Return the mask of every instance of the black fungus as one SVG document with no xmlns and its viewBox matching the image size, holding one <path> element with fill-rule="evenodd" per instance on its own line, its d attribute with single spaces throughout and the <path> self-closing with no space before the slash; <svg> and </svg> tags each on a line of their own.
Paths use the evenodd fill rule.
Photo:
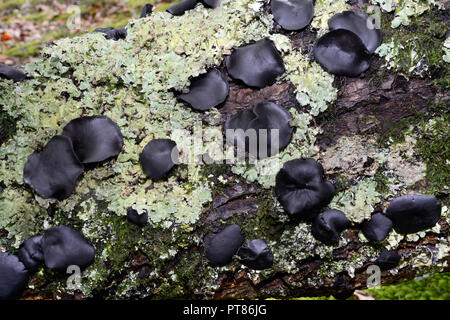
<svg viewBox="0 0 450 320">
<path fill-rule="evenodd" d="M 220 5 L 222 0 L 202 0 L 202 2 L 203 2 L 205 6 L 212 8 L 216 8 Z"/>
<path fill-rule="evenodd" d="M 179 95 L 179 99 L 189 104 L 194 109 L 203 111 L 208 110 L 219 105 L 225 101 L 229 93 L 229 86 L 226 79 L 219 70 L 213 68 L 205 74 L 198 77 L 192 80 L 188 93 Z"/>
<path fill-rule="evenodd" d="M 173 5 L 166 10 L 168 12 L 173 15 L 178 16 L 183 15 L 186 11 L 194 9 L 197 4 L 198 2 L 199 4 L 199 0 L 184 0 L 180 2 Z"/>
<path fill-rule="evenodd" d="M 372 215 L 371 220 L 363 222 L 361 229 L 364 235 L 369 239 L 375 241 L 383 241 L 388 235 L 392 228 L 392 221 L 387 217 L 381 213 L 376 213 Z"/>
<path fill-rule="evenodd" d="M 377 258 L 375 262 L 375 265 L 379 266 L 381 270 L 389 270 L 394 268 L 399 264 L 401 257 L 398 253 L 397 251 L 393 251 L 383 250 Z"/>
<path fill-rule="evenodd" d="M 242 110 L 227 120 L 224 127 L 226 136 L 227 144 L 236 146 L 241 153 L 247 152 L 254 158 L 262 158 L 276 154 L 288 145 L 291 139 L 293 130 L 289 123 L 292 119 L 290 113 L 274 103 L 270 102 L 260 102 L 254 108 Z"/>
<path fill-rule="evenodd" d="M 238 252 L 238 256 L 240 257 L 242 263 L 251 269 L 260 270 L 271 268 L 273 264 L 273 256 L 272 252 L 265 242 L 261 239 L 254 239 L 249 241 L 246 247 L 241 247 Z"/>
<path fill-rule="evenodd" d="M 350 31 L 342 29 L 338 29 L 329 32 L 320 38 L 314 46 L 314 56 L 316 60 L 324 69 L 333 74 L 354 77 L 359 75 L 370 67 L 370 55 L 367 51 L 365 46 L 360 38 L 354 33 Z"/>
<path fill-rule="evenodd" d="M 70 121 L 63 129 L 62 135 L 69 137 L 72 141 L 74 150 L 80 161 L 85 164 L 90 163 L 94 163 L 103 161 L 109 158 L 117 156 L 121 152 L 123 145 L 123 137 L 118 125 L 106 116 L 85 116 Z"/>
<path fill-rule="evenodd" d="M 226 58 L 226 64 L 228 72 L 231 77 L 242 81 L 247 85 L 251 87 L 262 88 L 275 83 L 277 78 L 283 74 L 285 70 L 282 58 L 272 41 L 266 38 L 255 43 L 235 48 L 231 55 Z"/>
<path fill-rule="evenodd" d="M 283 29 L 288 30 L 299 30 L 305 28 L 311 22 L 314 15 L 314 5 L 313 0 L 272 0 L 270 3 L 272 12 L 274 19 Z"/>
<path fill-rule="evenodd" d="M 140 156 L 140 161 L 143 169 L 146 175 L 152 179 L 159 179 L 166 175 L 178 162 L 178 150 L 175 142 L 169 139 L 154 139 L 149 142 L 144 148 Z"/>
<path fill-rule="evenodd" d="M 25 80 L 27 76 L 24 72 L 17 68 L 0 63 L 0 77 L 6 78 L 7 79 L 12 80 L 15 82 L 19 82 Z"/>
<path fill-rule="evenodd" d="M 153 5 L 151 4 L 145 4 L 141 12 L 140 18 L 143 18 L 148 16 L 152 13 L 153 9 Z"/>
<path fill-rule="evenodd" d="M 304 219 L 309 219 L 315 217 L 320 209 L 328 204 L 336 193 L 333 184 L 323 179 L 323 168 L 321 164 L 312 159 L 295 159 L 284 163 L 283 167 L 278 173 L 276 177 L 275 193 L 286 212 L 291 215 Z"/>
<path fill-rule="evenodd" d="M 407 195 L 393 199 L 386 211 L 386 216 L 392 220 L 394 229 L 397 233 L 404 234 L 415 233 L 433 227 L 439 220 L 441 216 L 441 205 L 434 195 Z"/>
<path fill-rule="evenodd" d="M 115 28 L 111 27 L 107 27 L 105 28 L 98 28 L 93 31 L 95 32 L 99 32 L 103 34 L 104 34 L 105 38 L 109 40 L 113 40 L 116 41 L 125 39 L 127 35 L 127 29 L 124 27 Z"/>
<path fill-rule="evenodd" d="M 312 234 L 314 238 L 322 242 L 327 245 L 337 245 L 339 242 L 341 232 L 350 226 L 350 222 L 342 211 L 336 210 L 327 210 L 319 215 L 315 218 L 312 224 Z"/>
<path fill-rule="evenodd" d="M 72 265 L 76 265 L 83 270 L 93 263 L 94 260 L 95 250 L 82 235 L 78 231 L 63 225 L 53 227 L 45 231 L 41 243 L 44 256 L 45 265 L 49 268 L 56 271 L 65 273 L 68 267 Z"/>
<path fill-rule="evenodd" d="M 244 240 L 244 237 L 239 226 L 235 224 L 233 224 L 226 227 L 220 232 L 216 234 L 208 234 L 204 239 L 205 254 L 206 258 L 210 261 L 211 265 L 218 266 L 222 266 L 226 265 L 231 262 L 233 256 L 241 246 Z"/>
<path fill-rule="evenodd" d="M 42 252 L 41 243 L 42 235 L 37 235 L 28 239 L 22 243 L 19 249 L 18 254 L 19 259 L 31 273 L 35 273 L 40 268 L 44 261 L 43 250 Z"/>
<path fill-rule="evenodd" d="M 24 168 L 23 176 L 25 182 L 41 196 L 44 198 L 50 198 L 62 200 L 70 196 L 74 189 L 78 178 L 83 173 L 84 167 L 79 161 L 74 151 L 71 139 L 65 136 L 57 135 L 51 139 L 40 153 L 36 152 L 29 156 Z"/>
<path fill-rule="evenodd" d="M 352 32 L 356 34 L 362 41 L 368 51 L 372 53 L 379 47 L 382 42 L 382 31 L 376 28 L 368 29 L 367 22 L 369 18 L 367 15 L 361 13 L 357 13 L 350 11 L 344 11 L 333 16 L 328 22 L 330 30 L 344 29 Z"/>
<path fill-rule="evenodd" d="M 140 214 L 139 215 L 138 211 L 130 207 L 130 208 L 127 209 L 127 220 L 132 223 L 140 227 L 144 227 L 148 222 L 148 212 L 146 211 Z"/>
<path fill-rule="evenodd" d="M 23 263 L 14 255 L 9 254 L 5 252 L 0 252 L 0 300 L 13 299 L 18 298 L 23 291 L 26 287 L 29 278 L 29 274 Z"/>
</svg>

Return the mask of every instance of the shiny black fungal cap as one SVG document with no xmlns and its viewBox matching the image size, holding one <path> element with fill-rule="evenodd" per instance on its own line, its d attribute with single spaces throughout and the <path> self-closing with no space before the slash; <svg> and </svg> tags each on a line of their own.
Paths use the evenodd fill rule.
<svg viewBox="0 0 450 320">
<path fill-rule="evenodd" d="M 367 15 L 361 13 L 357 13 L 350 11 L 344 11 L 333 16 L 328 22 L 330 30 L 343 29 L 350 31 L 356 34 L 362 41 L 368 51 L 372 53 L 381 45 L 382 41 L 382 31 L 379 29 L 369 29 L 367 26 L 367 22 L 369 18 Z"/>
<path fill-rule="evenodd" d="M 224 127 L 228 144 L 237 146 L 239 150 L 248 152 L 253 157 L 262 158 L 276 154 L 288 145 L 291 139 L 293 128 L 288 124 L 292 120 L 290 113 L 274 103 L 270 102 L 260 102 L 252 109 L 246 109 L 239 112 L 235 115 L 227 120 Z M 275 145 L 272 145 L 272 139 L 274 139 Z M 236 131 L 241 128 L 244 131 Z M 235 131 L 227 131 L 229 130 L 237 130 Z"/>
<path fill-rule="evenodd" d="M 291 215 L 304 219 L 309 219 L 315 217 L 320 209 L 328 204 L 335 194 L 335 189 L 332 183 L 323 180 L 323 169 L 322 165 L 313 159 L 295 159 L 284 163 L 283 167 L 278 173 L 276 177 L 275 193 L 286 212 Z"/>
<path fill-rule="evenodd" d="M 252 87 L 261 88 L 274 84 L 277 78 L 283 74 L 285 70 L 282 58 L 272 41 L 266 38 L 261 40 L 256 43 L 235 48 L 232 54 L 226 58 L 226 64 L 228 72 L 231 77 L 242 81 L 247 85 Z"/>
<path fill-rule="evenodd" d="M 191 81 L 189 93 L 179 95 L 179 99 L 189 104 L 194 109 L 203 111 L 211 109 L 213 107 L 217 106 L 225 101 L 229 93 L 229 86 L 227 81 L 220 71 L 214 68 L 207 72 L 207 73 L 196 78 Z"/>
<path fill-rule="evenodd" d="M 341 232 L 350 226 L 350 222 L 342 211 L 336 210 L 327 210 L 315 218 L 312 224 L 312 234 L 314 238 L 322 242 L 327 245 L 337 245 L 339 242 Z"/>
<path fill-rule="evenodd" d="M 216 8 L 221 4 L 222 0 L 204 0 L 202 1 L 205 6 L 212 8 Z"/>
<path fill-rule="evenodd" d="M 304 28 L 309 25 L 314 15 L 314 5 L 313 0 L 271 0 L 271 8 L 274 19 L 283 29 L 288 30 L 299 30 Z"/>
<path fill-rule="evenodd" d="M 441 216 L 441 205 L 434 195 L 407 195 L 393 199 L 386 211 L 387 217 L 391 219 L 393 223 L 394 230 L 401 234 L 415 233 L 427 229 L 432 228 L 439 220 Z"/>
<path fill-rule="evenodd" d="M 5 252 L 0 252 L 0 300 L 15 299 L 19 297 L 22 292 L 26 287 L 29 277 L 28 272 L 23 263 L 14 255 L 9 254 Z"/>
<path fill-rule="evenodd" d="M 376 213 L 372 215 L 371 220 L 363 222 L 361 229 L 364 235 L 369 239 L 375 241 L 383 241 L 388 235 L 392 228 L 392 221 L 387 217 L 381 213 Z"/>
<path fill-rule="evenodd" d="M 197 4 L 198 2 L 199 4 L 199 0 L 184 0 L 174 5 L 173 5 L 166 10 L 168 12 L 173 15 L 178 16 L 183 15 L 186 11 L 194 9 Z"/>
<path fill-rule="evenodd" d="M 342 29 L 338 29 L 329 32 L 320 38 L 314 46 L 314 56 L 317 62 L 327 71 L 333 74 L 354 77 L 358 76 L 369 68 L 370 64 L 370 55 L 362 41 L 356 34 L 350 31 Z"/>
<path fill-rule="evenodd" d="M 261 270 L 271 268 L 273 264 L 273 256 L 272 252 L 268 246 L 267 246 L 266 242 L 260 239 L 254 239 L 249 241 L 246 247 L 241 247 L 238 252 L 240 258 L 242 263 L 248 267 L 255 270 Z"/>
<path fill-rule="evenodd" d="M 24 168 L 23 176 L 24 182 L 44 198 L 50 198 L 62 200 L 70 196 L 74 189 L 78 178 L 83 173 L 84 167 L 79 161 L 74 151 L 71 139 L 65 136 L 57 135 L 52 138 L 40 153 L 36 152 L 29 156 Z"/>
<path fill-rule="evenodd" d="M 53 227 L 45 231 L 41 243 L 44 256 L 45 265 L 49 268 L 56 271 L 65 273 L 67 269 L 71 265 L 75 265 L 82 269 L 86 268 L 93 263 L 95 253 L 94 249 L 78 231 L 63 225 Z"/>
<path fill-rule="evenodd" d="M 103 161 L 109 158 L 117 156 L 121 152 L 123 145 L 123 137 L 119 128 L 112 120 L 105 116 L 85 116 L 70 121 L 63 129 L 62 135 L 69 137 L 72 141 L 74 150 L 80 161 L 85 164 L 90 163 L 94 163 Z"/>
<path fill-rule="evenodd" d="M 25 80 L 27 76 L 24 72 L 17 68 L 0 63 L 0 78 L 4 78 L 18 82 Z"/>
<path fill-rule="evenodd" d="M 127 33 L 127 29 L 124 27 L 115 28 L 111 27 L 108 27 L 104 28 L 98 28 L 93 31 L 103 33 L 106 39 L 116 41 L 126 39 Z"/>
<path fill-rule="evenodd" d="M 148 222 L 148 212 L 146 211 L 140 214 L 139 215 L 138 211 L 130 207 L 130 208 L 127 209 L 127 220 L 132 223 L 140 227 L 141 227 L 145 226 Z"/>
<path fill-rule="evenodd" d="M 399 264 L 401 257 L 398 253 L 397 251 L 391 251 L 385 250 L 380 253 L 380 254 L 377 259 L 376 258 L 375 264 L 380 267 L 381 270 L 389 270 L 394 268 Z"/>
<path fill-rule="evenodd" d="M 178 150 L 175 142 L 169 139 L 154 139 L 149 142 L 144 148 L 140 156 L 140 161 L 144 171 L 146 175 L 152 179 L 159 179 L 166 175 L 174 166 L 178 161 Z"/>
<path fill-rule="evenodd" d="M 145 4 L 141 12 L 140 18 L 143 18 L 151 14 L 153 10 L 153 5 L 151 4 Z"/>
<path fill-rule="evenodd" d="M 18 252 L 18 258 L 25 266 L 30 272 L 35 273 L 40 267 L 43 264 L 44 260 L 43 252 L 41 247 L 41 243 L 42 235 L 37 235 L 28 239 L 22 243 Z"/>
<path fill-rule="evenodd" d="M 220 266 L 224 266 L 231 262 L 233 256 L 241 246 L 244 240 L 244 236 L 242 235 L 240 227 L 235 224 L 233 224 L 226 227 L 220 232 L 216 234 L 210 234 L 205 236 L 204 240 L 205 254 L 206 258 L 210 261 L 211 265 Z"/>
</svg>

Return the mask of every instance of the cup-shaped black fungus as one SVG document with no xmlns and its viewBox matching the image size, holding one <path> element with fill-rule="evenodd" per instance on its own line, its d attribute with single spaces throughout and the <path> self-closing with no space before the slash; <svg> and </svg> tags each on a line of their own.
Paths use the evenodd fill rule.
<svg viewBox="0 0 450 320">
<path fill-rule="evenodd" d="M 179 95 L 179 99 L 189 104 L 194 109 L 203 111 L 211 109 L 211 108 L 219 105 L 225 101 L 229 93 L 229 86 L 227 81 L 220 71 L 215 68 L 213 68 L 205 74 L 198 77 L 192 80 L 188 93 Z"/>
<path fill-rule="evenodd" d="M 202 0 L 203 4 L 208 7 L 212 8 L 216 8 L 221 5 L 222 0 Z"/>
<path fill-rule="evenodd" d="M 118 125 L 106 116 L 85 116 L 70 121 L 64 128 L 62 135 L 69 137 L 72 141 L 74 150 L 79 160 L 84 164 L 101 162 L 109 158 L 117 156 L 121 152 L 123 145 L 123 137 Z"/>
<path fill-rule="evenodd" d="M 148 212 L 146 211 L 142 213 L 139 214 L 139 212 L 131 207 L 127 209 L 127 219 L 129 222 L 134 224 L 140 227 L 144 227 L 148 222 Z"/>
<path fill-rule="evenodd" d="M 0 77 L 12 80 L 15 82 L 19 82 L 25 80 L 27 76 L 26 75 L 25 73 L 17 68 L 0 63 Z"/>
<path fill-rule="evenodd" d="M 29 274 L 26 268 L 23 263 L 19 260 L 17 256 L 9 254 L 5 252 L 0 252 L 0 300 L 13 299 L 18 298 L 23 291 L 26 287 L 29 278 Z"/>
<path fill-rule="evenodd" d="M 266 38 L 255 43 L 235 48 L 231 55 L 225 59 L 228 72 L 231 77 L 242 81 L 247 85 L 251 87 L 262 88 L 275 83 L 277 78 L 283 74 L 285 70 L 282 58 L 272 41 Z"/>
<path fill-rule="evenodd" d="M 434 195 L 407 195 L 393 199 L 386 211 L 386 216 L 392 220 L 394 229 L 397 233 L 404 234 L 414 233 L 431 228 L 438 222 L 441 216 L 441 204 Z"/>
<path fill-rule="evenodd" d="M 180 2 L 173 5 L 169 7 L 166 11 L 173 15 L 178 16 L 183 15 L 186 11 L 194 9 L 197 4 L 201 0 L 184 0 Z"/>
<path fill-rule="evenodd" d="M 320 38 L 316 43 L 314 47 L 314 56 L 316 60 L 324 69 L 333 74 L 354 77 L 358 76 L 369 68 L 370 64 L 370 55 L 362 41 L 356 34 L 350 31 L 341 29 L 331 31 Z"/>
<path fill-rule="evenodd" d="M 315 217 L 321 208 L 327 205 L 332 199 L 335 193 L 335 189 L 333 184 L 323 179 L 323 169 L 322 165 L 313 159 L 295 159 L 284 163 L 282 170 L 277 173 L 276 179 L 275 192 L 281 204 L 286 212 L 291 215 L 303 219 L 309 219 Z"/>
<path fill-rule="evenodd" d="M 37 235 L 28 239 L 22 243 L 18 252 L 18 256 L 19 260 L 23 263 L 30 273 L 36 273 L 44 261 L 44 257 L 41 245 L 42 235 Z"/>
<path fill-rule="evenodd" d="M 146 175 L 152 179 L 159 179 L 165 176 L 178 162 L 178 150 L 175 142 L 169 139 L 154 139 L 149 142 L 144 148 L 140 156 L 140 161 L 143 169 Z"/>
<path fill-rule="evenodd" d="M 218 266 L 222 266 L 226 265 L 231 262 L 233 256 L 238 250 L 244 241 L 244 237 L 239 226 L 235 224 L 233 224 L 226 227 L 220 232 L 216 234 L 208 234 L 204 239 L 205 256 L 209 261 L 211 265 Z"/>
<path fill-rule="evenodd" d="M 269 247 L 267 246 L 266 242 L 261 239 L 254 239 L 249 241 L 246 247 L 241 247 L 238 252 L 238 256 L 240 257 L 242 263 L 246 266 L 252 269 L 259 270 L 267 269 L 272 267 L 273 263 L 273 254 Z"/>
<path fill-rule="evenodd" d="M 74 151 L 71 139 L 65 136 L 59 136 L 57 135 L 50 140 L 40 154 L 36 152 L 30 155 L 25 165 L 23 174 L 24 182 L 44 198 L 50 198 L 62 200 L 70 196 L 74 189 L 78 178 L 83 173 L 84 167 L 79 161 Z"/>
<path fill-rule="evenodd" d="M 272 0 L 270 3 L 272 12 L 274 19 L 283 29 L 292 31 L 293 30 L 299 30 L 304 28 L 311 23 L 314 13 L 314 5 L 313 0 Z"/>
<path fill-rule="evenodd" d="M 235 115 L 227 120 L 224 126 L 227 144 L 236 146 L 238 150 L 242 154 L 247 153 L 253 158 L 263 158 L 276 154 L 288 145 L 291 140 L 293 129 L 288 123 L 292 120 L 290 113 L 274 103 L 270 102 L 260 102 L 252 109 L 246 109 L 239 112 Z"/>
<path fill-rule="evenodd" d="M 361 13 L 357 13 L 350 11 L 344 11 L 333 16 L 328 22 L 330 30 L 344 29 L 352 32 L 356 34 L 362 41 L 369 52 L 372 53 L 381 45 L 382 41 L 382 33 L 381 29 L 374 28 L 370 29 L 368 26 L 368 22 L 370 18 L 365 14 Z"/>
<path fill-rule="evenodd" d="M 322 242 L 327 245 L 335 245 L 339 244 L 340 234 L 341 232 L 350 226 L 350 222 L 342 211 L 336 210 L 327 210 L 319 215 L 315 218 L 312 224 L 312 234 L 314 238 Z"/>
<path fill-rule="evenodd" d="M 371 220 L 363 222 L 361 229 L 364 235 L 369 239 L 375 241 L 383 241 L 388 235 L 392 228 L 392 221 L 387 217 L 381 213 L 376 213 L 372 215 Z"/>
<path fill-rule="evenodd" d="M 141 12 L 140 18 L 143 18 L 148 16 L 152 13 L 153 9 L 153 5 L 151 4 L 145 4 Z"/>
<path fill-rule="evenodd" d="M 105 28 L 98 28 L 93 31 L 95 32 L 99 32 L 103 34 L 104 34 L 105 38 L 109 40 L 113 40 L 116 41 L 126 39 L 127 33 L 127 29 L 124 27 L 115 28 L 111 27 L 107 27 Z"/>
<path fill-rule="evenodd" d="M 65 273 L 70 265 L 75 265 L 83 270 L 93 263 L 95 252 L 94 247 L 90 245 L 86 239 L 77 231 L 69 227 L 62 225 L 55 227 L 53 227 L 45 231 L 41 243 L 45 264 L 48 268 L 56 271 Z"/>
<path fill-rule="evenodd" d="M 393 251 L 383 250 L 377 258 L 375 262 L 375 265 L 379 266 L 381 270 L 389 270 L 395 268 L 399 263 L 401 259 L 401 256 L 399 255 L 397 251 Z"/>
</svg>

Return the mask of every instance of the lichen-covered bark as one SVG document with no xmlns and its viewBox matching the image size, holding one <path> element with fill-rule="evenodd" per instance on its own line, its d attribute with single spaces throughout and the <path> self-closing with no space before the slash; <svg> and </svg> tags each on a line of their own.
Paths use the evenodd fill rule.
<svg viewBox="0 0 450 320">
<path fill-rule="evenodd" d="M 398 58 L 394 70 L 386 66 L 396 54 L 374 56 L 371 69 L 361 77 L 352 79 L 331 76 L 312 60 L 311 49 L 318 36 L 326 31 L 326 22 L 334 13 L 352 8 L 365 11 L 369 2 L 325 0 L 316 1 L 316 15 L 310 27 L 301 32 L 286 33 L 273 23 L 266 2 L 255 0 L 230 0 L 214 11 L 201 6 L 181 17 L 172 17 L 166 13 L 156 13 L 150 17 L 130 22 L 127 40 L 107 41 L 99 33 L 63 40 L 44 50 L 42 59 L 25 67 L 34 79 L 18 84 L 0 81 L 0 122 L 9 124 L 8 130 L 3 130 L 0 151 L 0 243 L 2 249 L 14 253 L 22 240 L 53 225 L 67 224 L 81 231 L 96 247 L 96 260 L 83 274 L 81 286 L 77 291 L 66 287 L 66 277 L 43 269 L 33 278 L 24 298 L 41 298 L 244 298 L 291 297 L 334 294 L 340 296 L 366 286 L 366 270 L 384 248 L 399 250 L 402 255 L 400 266 L 381 275 L 383 283 L 395 283 L 421 274 L 448 270 L 449 255 L 448 180 L 448 99 L 448 63 L 435 57 L 443 54 L 443 38 L 434 37 L 432 51 L 415 52 L 425 56 L 426 72 L 418 76 L 414 59 Z M 290 144 L 280 155 L 251 164 L 207 164 L 195 161 L 179 166 L 167 181 L 152 181 L 144 176 L 137 155 L 152 138 L 172 138 L 187 155 L 197 126 L 221 134 L 225 118 L 264 99 L 276 102 L 292 114 L 295 133 Z M 42 199 L 23 184 L 22 169 L 28 155 L 40 148 L 70 120 L 79 115 L 105 114 L 119 124 L 124 136 L 124 149 L 118 158 L 88 170 L 69 199 L 59 202 Z M 273 188 L 277 165 L 297 157 L 313 157 L 323 164 L 326 177 L 335 184 L 338 192 L 329 207 L 344 211 L 352 223 L 337 246 L 327 246 L 312 238 L 309 223 L 290 220 L 276 199 Z M 190 79 L 214 65 L 226 72 L 222 59 L 232 48 L 265 37 L 272 39 L 283 57 L 287 72 L 275 85 L 259 90 L 250 89 L 229 79 L 230 95 L 222 107 L 204 113 L 194 112 L 177 101 L 174 92 L 186 90 Z M 383 243 L 372 244 L 359 232 L 359 224 L 376 210 L 383 210 L 394 196 L 413 192 L 436 195 L 443 204 L 442 218 L 434 228 L 405 237 L 392 231 Z M 231 264 L 221 268 L 210 266 L 202 254 L 202 239 L 207 233 L 217 231 L 230 222 L 240 224 L 247 240 L 259 238 L 265 239 L 275 256 L 274 268 L 262 271 L 249 270 L 235 258 Z M 129 224 L 124 216 L 129 206 L 149 212 L 149 225 L 142 229 Z M 441 21 L 445 11 L 430 5 L 425 13 L 407 19 L 421 21 L 429 33 L 434 21 Z M 391 28 L 393 14 L 383 13 L 383 27 L 394 42 L 404 40 L 404 30 Z M 205 137 L 197 148 L 211 155 L 220 140 L 215 134 Z"/>
</svg>

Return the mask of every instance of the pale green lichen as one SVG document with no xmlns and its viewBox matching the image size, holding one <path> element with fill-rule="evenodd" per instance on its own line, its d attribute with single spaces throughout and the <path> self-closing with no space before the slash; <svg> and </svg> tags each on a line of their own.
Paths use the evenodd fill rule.
<svg viewBox="0 0 450 320">
<path fill-rule="evenodd" d="M 328 20 L 334 15 L 343 11 L 352 9 L 346 0 L 316 0 L 314 7 L 314 16 L 311 25 L 313 28 L 318 29 L 319 36 L 323 35 L 328 29 Z"/>
<path fill-rule="evenodd" d="M 450 63 L 450 37 L 448 38 L 446 38 L 446 39 L 443 46 L 444 56 L 443 54 L 443 59 L 446 63 Z"/>
</svg>

